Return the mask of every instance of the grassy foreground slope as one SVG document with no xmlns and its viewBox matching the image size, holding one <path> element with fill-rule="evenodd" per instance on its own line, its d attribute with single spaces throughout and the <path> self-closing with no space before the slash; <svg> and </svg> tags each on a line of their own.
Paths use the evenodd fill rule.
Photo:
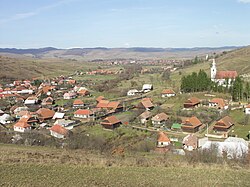
<svg viewBox="0 0 250 187">
<path fill-rule="evenodd" d="M 248 179 L 250 174 L 250 170 L 228 167 L 225 165 L 217 165 L 189 164 L 181 163 L 174 159 L 165 157 L 167 163 L 151 165 L 147 167 L 140 165 L 142 155 L 133 156 L 133 160 L 127 160 L 127 156 L 123 157 L 119 157 L 110 155 L 102 155 L 85 152 L 82 150 L 74 151 L 70 151 L 63 149 L 54 149 L 46 147 L 29 147 L 13 145 L 8 145 L 0 144 L 0 186 L 88 186 L 249 186 L 250 182 Z M 154 158 L 160 159 L 165 155 L 156 156 L 148 159 L 149 160 Z M 115 159 L 116 164 L 112 164 Z M 131 162 L 136 159 L 135 163 Z"/>
<path fill-rule="evenodd" d="M 172 167 L 102 167 L 62 165 L 49 165 L 27 164 L 0 164 L 0 172 L 1 178 L 0 185 L 13 186 L 249 186 L 250 184 L 249 179 L 250 170 L 235 170 L 206 168 L 200 167 L 195 168 L 189 167 L 180 167 L 176 168 Z"/>
</svg>

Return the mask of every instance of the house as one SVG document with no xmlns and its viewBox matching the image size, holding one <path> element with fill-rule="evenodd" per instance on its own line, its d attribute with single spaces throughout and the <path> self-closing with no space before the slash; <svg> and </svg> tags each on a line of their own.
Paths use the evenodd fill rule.
<svg viewBox="0 0 250 187">
<path fill-rule="evenodd" d="M 226 110 L 227 108 L 228 110 L 228 104 L 227 106 L 224 100 L 225 99 L 219 98 L 213 98 L 213 99 L 209 101 L 209 107 L 220 109 Z"/>
<path fill-rule="evenodd" d="M 48 97 L 43 99 L 41 104 L 45 106 L 46 105 L 53 105 L 54 103 L 54 99 L 52 97 Z"/>
<path fill-rule="evenodd" d="M 64 99 L 66 100 L 73 99 L 77 97 L 77 94 L 74 92 L 67 92 L 69 93 L 65 93 L 63 96 Z"/>
<path fill-rule="evenodd" d="M 150 98 L 144 98 L 137 106 L 137 108 L 141 109 L 148 110 L 148 111 L 153 109 L 154 107 L 154 106 Z"/>
<path fill-rule="evenodd" d="M 99 102 L 102 100 L 105 100 L 105 97 L 104 96 L 100 96 L 96 98 L 96 101 Z"/>
<path fill-rule="evenodd" d="M 105 118 L 101 123 L 101 125 L 104 127 L 102 128 L 109 129 L 114 129 L 118 127 L 122 124 L 121 121 L 114 116 L 112 116 Z"/>
<path fill-rule="evenodd" d="M 131 89 L 133 90 L 129 90 L 127 93 L 127 96 L 133 96 L 138 94 L 140 92 L 136 89 Z"/>
<path fill-rule="evenodd" d="M 29 111 L 25 110 L 21 111 L 15 114 L 15 118 L 19 119 L 20 118 L 25 115 L 29 114 Z"/>
<path fill-rule="evenodd" d="M 250 114 L 250 104 L 246 105 L 248 106 L 245 106 L 245 114 Z"/>
<path fill-rule="evenodd" d="M 152 113 L 148 111 L 146 111 L 142 113 L 139 117 L 142 124 L 146 124 L 148 120 L 152 117 Z"/>
<path fill-rule="evenodd" d="M 80 109 L 78 110 L 74 113 L 74 117 L 76 118 L 89 119 L 94 119 L 94 113 L 90 110 L 85 109 L 85 110 Z"/>
<path fill-rule="evenodd" d="M 156 115 L 150 120 L 152 120 L 152 124 L 156 126 L 156 125 L 159 126 L 165 126 L 166 122 L 169 118 L 169 116 L 168 115 L 164 113 L 161 113 Z"/>
<path fill-rule="evenodd" d="M 186 150 L 190 151 L 194 150 L 198 148 L 198 137 L 194 134 L 190 134 L 186 136 L 185 136 L 182 142 L 183 146 L 183 149 Z"/>
<path fill-rule="evenodd" d="M 66 113 L 56 112 L 55 113 L 52 119 L 63 119 L 65 114 Z"/>
<path fill-rule="evenodd" d="M 170 145 L 171 143 L 171 141 L 170 140 L 164 132 L 159 132 L 157 142 L 157 147 L 160 148 L 164 148 Z"/>
<path fill-rule="evenodd" d="M 90 92 L 89 91 L 84 89 L 80 89 L 77 93 L 78 95 L 83 96 L 89 96 L 90 94 Z"/>
<path fill-rule="evenodd" d="M 19 121 L 22 122 L 28 123 L 29 125 L 33 125 L 38 122 L 37 115 L 33 113 L 27 112 L 29 113 L 27 113 L 20 118 Z"/>
<path fill-rule="evenodd" d="M 105 108 L 105 110 L 108 106 L 109 102 L 108 100 L 100 100 L 96 106 L 96 108 Z"/>
<path fill-rule="evenodd" d="M 14 125 L 14 131 L 19 132 L 29 132 L 31 129 L 31 127 L 27 122 L 19 121 Z"/>
<path fill-rule="evenodd" d="M 73 104 L 73 108 L 80 108 L 86 105 L 84 103 L 82 100 L 78 99 L 77 99 L 75 100 L 74 100 Z"/>
<path fill-rule="evenodd" d="M 213 131 L 214 130 L 218 132 L 227 132 L 234 124 L 233 120 L 230 118 L 232 117 L 226 116 L 224 117 L 218 121 L 216 123 L 213 127 Z"/>
<path fill-rule="evenodd" d="M 184 107 L 185 108 L 194 108 L 199 106 L 200 102 L 200 100 L 199 99 L 195 97 L 193 97 L 189 98 L 186 102 L 185 100 Z"/>
<path fill-rule="evenodd" d="M 112 101 L 104 100 L 100 100 L 96 107 L 96 108 L 107 109 L 112 112 L 119 112 L 123 110 L 123 105 L 118 101 Z"/>
<path fill-rule="evenodd" d="M 65 127 L 75 124 L 75 121 L 71 120 L 60 119 L 56 120 L 57 121 L 53 124 L 55 125 L 59 125 Z"/>
<path fill-rule="evenodd" d="M 197 117 L 193 116 L 194 117 L 191 117 L 187 119 L 182 122 L 182 127 L 181 127 L 184 132 L 194 133 L 197 132 L 202 125 L 202 123 Z"/>
<path fill-rule="evenodd" d="M 42 121 L 47 120 L 53 118 L 53 117 L 55 113 L 54 111 L 46 108 L 41 108 L 37 111 L 36 112 L 38 115 L 39 120 Z"/>
<path fill-rule="evenodd" d="M 162 91 L 161 95 L 163 98 L 168 97 L 172 97 L 176 96 L 176 93 L 171 89 L 166 89 Z"/>
<path fill-rule="evenodd" d="M 108 109 L 113 111 L 114 112 L 121 112 L 123 109 L 123 105 L 118 101 L 112 101 L 108 103 L 107 108 Z"/>
<path fill-rule="evenodd" d="M 218 83 L 219 86 L 227 87 L 228 85 L 228 87 L 232 86 L 232 82 L 235 80 L 238 75 L 236 71 L 217 71 L 215 60 L 214 58 L 213 61 L 210 71 L 211 73 L 211 81 L 216 82 L 214 83 Z"/>
<path fill-rule="evenodd" d="M 153 90 L 153 85 L 151 84 L 144 84 L 142 88 L 142 90 L 145 94 L 146 93 L 150 91 Z"/>
<path fill-rule="evenodd" d="M 29 108 L 25 106 L 26 107 L 16 107 L 13 111 L 14 114 L 17 114 L 21 111 L 28 111 L 29 109 Z M 12 110 L 11 109 L 11 111 L 12 111 Z"/>
<path fill-rule="evenodd" d="M 62 126 L 57 124 L 55 125 L 53 125 L 50 129 L 51 136 L 62 139 L 63 138 L 64 138 L 69 135 L 69 130 L 68 130 Z"/>
<path fill-rule="evenodd" d="M 24 104 L 27 105 L 33 105 L 38 103 L 38 98 L 34 96 L 30 96 L 32 97 L 28 97 L 25 101 Z"/>
<path fill-rule="evenodd" d="M 0 116 L 0 124 L 4 124 L 3 125 L 11 123 L 11 116 L 8 114 L 4 114 Z"/>
</svg>

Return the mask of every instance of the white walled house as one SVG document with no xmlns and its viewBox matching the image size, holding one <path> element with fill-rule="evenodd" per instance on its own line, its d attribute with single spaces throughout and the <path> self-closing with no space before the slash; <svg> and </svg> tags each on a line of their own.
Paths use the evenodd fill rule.
<svg viewBox="0 0 250 187">
<path fill-rule="evenodd" d="M 190 151 L 192 151 L 198 148 L 198 137 L 194 134 L 190 134 L 186 136 L 185 136 L 182 142 L 183 146 L 183 149 Z"/>
<path fill-rule="evenodd" d="M 219 98 L 213 98 L 213 99 L 209 101 L 209 107 L 214 108 L 225 110 L 228 109 L 228 106 L 224 100 L 225 99 Z"/>
<path fill-rule="evenodd" d="M 140 92 L 136 89 L 131 89 L 133 90 L 129 90 L 127 93 L 127 96 L 133 96 L 138 94 Z"/>
<path fill-rule="evenodd" d="M 249 115 L 250 113 L 250 104 L 246 106 L 245 107 L 245 114 Z"/>
<path fill-rule="evenodd" d="M 144 84 L 142 88 L 143 92 L 145 93 L 150 91 L 153 90 L 153 85 L 151 84 Z"/>
<path fill-rule="evenodd" d="M 65 93 L 63 96 L 64 99 L 66 100 L 73 99 L 77 97 L 77 94 L 74 92 L 67 92 L 69 93 Z"/>
<path fill-rule="evenodd" d="M 154 125 L 161 126 L 163 125 L 164 126 L 166 122 L 169 118 L 169 116 L 168 115 L 164 113 L 159 113 L 161 114 L 158 114 L 151 119 L 152 120 L 152 124 Z"/>
<path fill-rule="evenodd" d="M 28 123 L 20 121 L 18 122 L 14 125 L 14 131 L 19 132 L 29 132 L 31 129 L 31 127 Z"/>
<path fill-rule="evenodd" d="M 163 90 L 161 94 L 162 98 L 168 97 L 172 97 L 176 96 L 176 93 L 171 89 L 166 89 L 164 90 Z"/>
<path fill-rule="evenodd" d="M 33 105 L 38 103 L 38 98 L 36 97 L 29 97 L 25 100 L 24 104 L 27 105 Z"/>
<path fill-rule="evenodd" d="M 163 148 L 168 146 L 172 143 L 171 142 L 170 140 L 164 132 L 159 132 L 159 133 L 157 141 L 157 147 L 159 148 Z"/>
<path fill-rule="evenodd" d="M 74 117 L 76 118 L 89 119 L 94 119 L 94 114 L 91 110 L 83 109 L 85 110 L 80 109 L 78 110 L 74 113 Z"/>
<path fill-rule="evenodd" d="M 61 139 L 65 138 L 69 133 L 69 131 L 65 128 L 60 125 L 53 125 L 50 129 L 51 136 Z"/>
</svg>

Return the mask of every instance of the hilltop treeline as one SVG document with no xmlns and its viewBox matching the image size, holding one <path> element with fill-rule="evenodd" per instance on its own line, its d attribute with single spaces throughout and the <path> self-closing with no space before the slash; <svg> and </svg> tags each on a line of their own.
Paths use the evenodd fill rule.
<svg viewBox="0 0 250 187">
<path fill-rule="evenodd" d="M 194 72 L 193 73 L 186 76 L 183 76 L 181 80 L 181 91 L 185 93 L 199 92 L 206 91 L 210 92 L 210 91 L 222 93 L 230 93 L 232 97 L 233 101 L 240 101 L 244 99 L 248 101 L 250 97 L 250 86 L 248 82 L 246 84 L 240 77 L 236 77 L 236 79 L 232 82 L 231 83 L 232 86 L 229 85 L 229 81 L 227 79 L 226 81 L 226 85 L 224 86 L 218 85 L 218 83 L 213 82 L 204 70 L 200 70 L 198 73 Z"/>
</svg>

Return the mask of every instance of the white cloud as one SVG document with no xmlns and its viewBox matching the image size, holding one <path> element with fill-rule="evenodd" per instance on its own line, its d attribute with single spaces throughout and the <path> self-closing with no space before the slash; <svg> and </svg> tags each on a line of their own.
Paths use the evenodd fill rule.
<svg viewBox="0 0 250 187">
<path fill-rule="evenodd" d="M 41 13 L 48 10 L 55 8 L 64 4 L 67 4 L 76 0 L 61 0 L 56 3 L 41 7 L 29 12 L 19 13 L 16 14 L 10 17 L 6 18 L 0 19 L 0 25 L 14 21 L 25 19 L 31 17 L 32 17 Z"/>
<path fill-rule="evenodd" d="M 250 3 L 250 0 L 238 0 L 238 2 L 243 3 Z"/>
</svg>

